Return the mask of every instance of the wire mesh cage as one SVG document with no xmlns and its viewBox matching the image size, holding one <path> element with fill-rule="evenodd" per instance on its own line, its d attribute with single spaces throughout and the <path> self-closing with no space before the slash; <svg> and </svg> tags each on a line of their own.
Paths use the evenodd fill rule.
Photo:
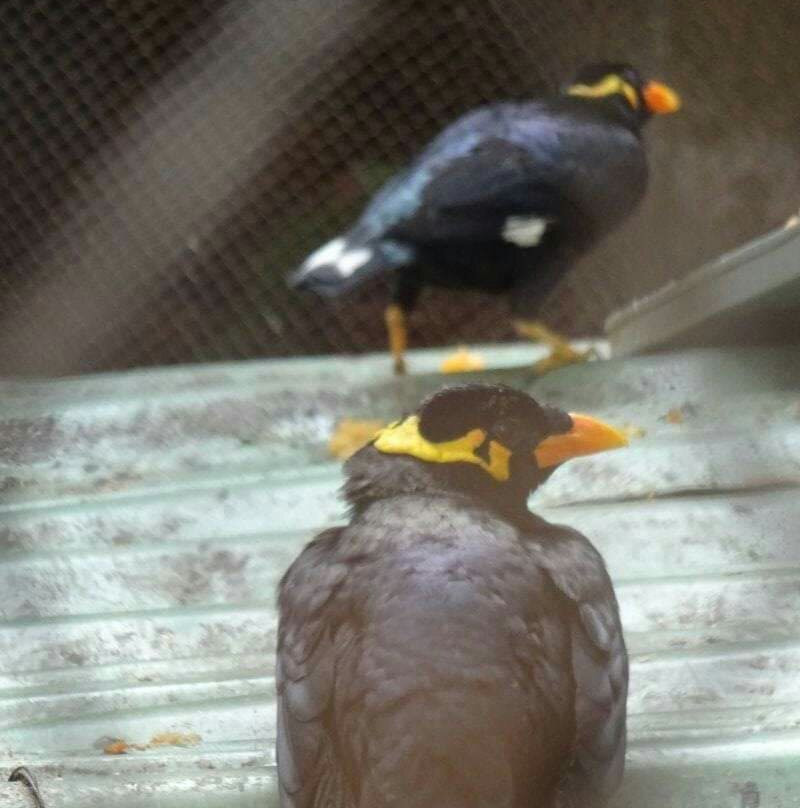
<svg viewBox="0 0 800 808">
<path fill-rule="evenodd" d="M 475 105 L 500 98 L 522 98 L 556 88 L 587 60 L 624 59 L 679 88 L 685 103 L 682 115 L 650 125 L 647 136 L 652 178 L 647 200 L 629 223 L 595 250 L 552 294 L 545 307 L 548 322 L 574 335 L 597 333 L 608 311 L 787 218 L 798 207 L 800 106 L 792 101 L 800 68 L 800 20 L 790 0 L 765 5 L 677 0 L 545 3 L 540 0 L 292 0 L 173 0 L 8 0 L 0 6 L 4 61 L 2 77 L 2 172 L 6 182 L 0 219 L 0 372 L 58 374 L 190 361 L 383 349 L 385 342 L 381 312 L 388 290 L 379 279 L 334 304 L 286 288 L 285 276 L 307 252 L 351 222 L 370 194 L 446 123 Z M 506 301 L 466 292 L 455 296 L 428 289 L 410 323 L 414 346 L 511 337 Z"/>
</svg>

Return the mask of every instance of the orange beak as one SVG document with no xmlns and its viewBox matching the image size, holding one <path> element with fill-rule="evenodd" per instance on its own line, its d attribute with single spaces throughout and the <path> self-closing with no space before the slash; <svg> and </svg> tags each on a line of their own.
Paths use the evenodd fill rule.
<svg viewBox="0 0 800 808">
<path fill-rule="evenodd" d="M 645 86 L 642 91 L 646 106 L 651 113 L 656 114 L 668 114 L 673 113 L 679 110 L 681 106 L 681 101 L 679 95 L 667 85 L 656 81 L 650 81 Z"/>
<path fill-rule="evenodd" d="M 626 436 L 619 430 L 593 417 L 570 413 L 574 425 L 569 432 L 550 436 L 539 444 L 534 453 L 538 467 L 542 469 L 557 465 L 575 457 L 623 447 L 629 444 Z"/>
</svg>

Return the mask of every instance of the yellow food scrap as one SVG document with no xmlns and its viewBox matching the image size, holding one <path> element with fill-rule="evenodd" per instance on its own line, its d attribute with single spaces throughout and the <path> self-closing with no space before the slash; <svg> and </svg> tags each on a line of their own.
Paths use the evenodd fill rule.
<svg viewBox="0 0 800 808">
<path fill-rule="evenodd" d="M 125 741 L 120 739 L 115 739 L 103 748 L 103 753 L 107 755 L 119 755 L 126 754 L 131 749 L 136 747 L 129 744 Z"/>
<path fill-rule="evenodd" d="M 353 454 L 375 436 L 378 430 L 385 426 L 384 422 L 376 420 L 342 419 L 336 426 L 329 440 L 328 446 L 330 454 L 340 460 L 345 460 Z"/>
<path fill-rule="evenodd" d="M 629 440 L 634 439 L 642 438 L 646 435 L 646 431 L 643 427 L 634 425 L 624 425 L 620 430 Z"/>
<path fill-rule="evenodd" d="M 126 754 L 131 751 L 145 751 L 149 749 L 166 746 L 176 746 L 183 747 L 194 746 L 200 743 L 203 739 L 196 733 L 164 732 L 153 736 L 147 744 L 130 743 L 122 739 L 111 739 L 103 748 L 103 753 L 109 755 L 119 755 Z"/>
<path fill-rule="evenodd" d="M 203 740 L 197 733 L 163 732 L 153 736 L 147 745 L 149 748 L 165 746 L 173 746 L 184 747 L 197 745 Z"/>
<path fill-rule="evenodd" d="M 673 408 L 668 411 L 664 417 L 664 419 L 667 423 L 674 424 L 682 424 L 684 421 L 684 411 L 680 408 Z"/>
<path fill-rule="evenodd" d="M 440 366 L 440 371 L 447 374 L 454 373 L 471 372 L 485 369 L 486 365 L 485 360 L 480 355 L 469 352 L 466 346 L 460 346 L 457 351 L 444 359 Z"/>
</svg>

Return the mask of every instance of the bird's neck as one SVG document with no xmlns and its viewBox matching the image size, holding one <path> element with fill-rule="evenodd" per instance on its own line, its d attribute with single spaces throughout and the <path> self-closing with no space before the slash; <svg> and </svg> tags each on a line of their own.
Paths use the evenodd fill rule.
<svg viewBox="0 0 800 808">
<path fill-rule="evenodd" d="M 622 95 L 616 94 L 602 98 L 585 98 L 577 96 L 565 95 L 561 98 L 573 109 L 580 110 L 590 115 L 602 118 L 611 123 L 623 126 L 636 134 L 640 133 L 643 122 L 642 117 L 638 111 L 632 108 L 628 101 Z"/>
<path fill-rule="evenodd" d="M 404 455 L 384 455 L 370 445 L 356 453 L 347 463 L 345 469 L 347 477 L 344 487 L 344 495 L 354 512 L 358 512 L 377 501 L 405 495 L 418 495 L 446 498 L 474 505 L 480 505 L 514 522 L 527 520 L 531 515 L 526 506 L 531 487 L 518 485 L 511 481 L 500 483 L 494 480 L 481 468 L 464 463 L 442 464 L 431 464 Z"/>
</svg>

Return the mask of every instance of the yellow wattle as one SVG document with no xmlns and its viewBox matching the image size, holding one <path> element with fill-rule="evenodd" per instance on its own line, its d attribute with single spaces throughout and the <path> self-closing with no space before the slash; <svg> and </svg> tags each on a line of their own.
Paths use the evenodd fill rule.
<svg viewBox="0 0 800 808">
<path fill-rule="evenodd" d="M 460 437 L 449 441 L 439 442 L 428 441 L 419 433 L 419 416 L 413 415 L 402 421 L 391 424 L 378 432 L 372 445 L 379 451 L 386 454 L 405 454 L 429 463 L 452 463 L 463 462 L 479 466 L 489 473 L 494 479 L 500 482 L 508 481 L 510 475 L 509 464 L 511 451 L 501 444 L 493 440 L 489 442 L 489 462 L 475 454 L 475 450 L 485 442 L 487 436 L 484 430 L 474 429 Z"/>
<path fill-rule="evenodd" d="M 567 90 L 567 94 L 575 96 L 594 98 L 601 98 L 616 94 L 623 94 L 631 106 L 635 109 L 639 107 L 639 97 L 634 87 L 619 76 L 611 73 L 593 85 L 578 84 L 570 86 Z"/>
</svg>

